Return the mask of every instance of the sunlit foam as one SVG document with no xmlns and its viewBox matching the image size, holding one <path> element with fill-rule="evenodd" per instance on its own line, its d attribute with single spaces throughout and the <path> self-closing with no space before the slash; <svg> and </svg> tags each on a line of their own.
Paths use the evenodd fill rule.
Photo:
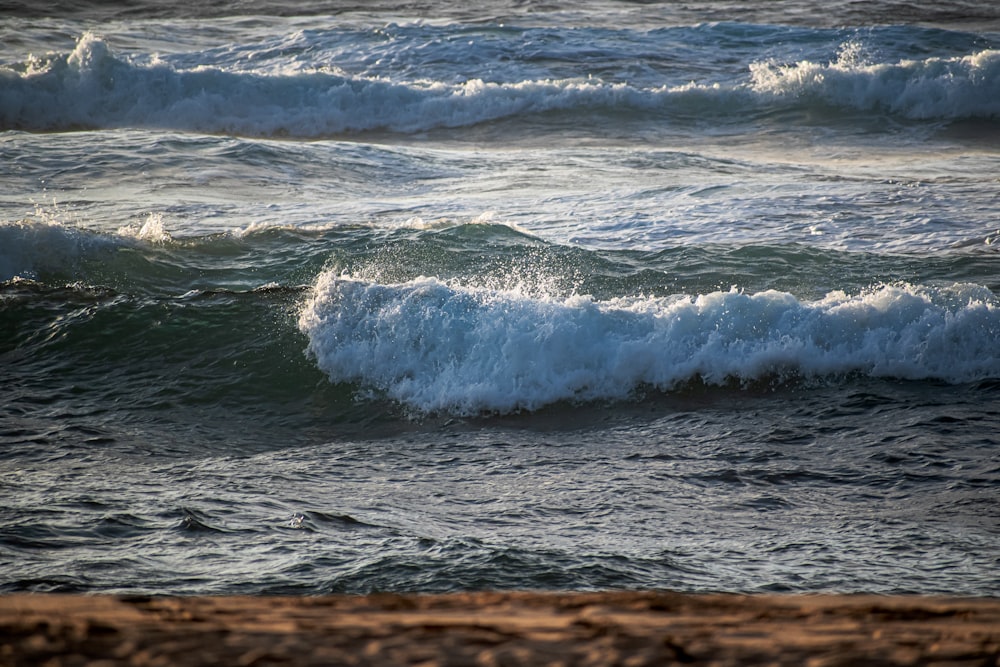
<svg viewBox="0 0 1000 667">
<path fill-rule="evenodd" d="M 586 296 L 548 297 L 480 287 L 463 287 L 426 277 L 399 284 L 379 284 L 329 272 L 320 277 L 300 314 L 299 327 L 309 338 L 308 352 L 334 382 L 357 382 L 422 412 L 479 413 L 530 410 L 561 400 L 625 399 L 643 385 L 668 390 L 690 379 L 715 384 L 772 378 L 821 377 L 858 373 L 872 376 L 962 382 L 1000 375 L 1000 356 L 994 343 L 1000 338 L 1000 302 L 987 288 L 966 285 L 937 288 L 890 284 L 852 295 L 837 291 L 816 302 L 804 302 L 787 293 L 772 291 L 750 294 L 734 290 L 688 297 L 615 299 L 603 303 Z"/>
</svg>

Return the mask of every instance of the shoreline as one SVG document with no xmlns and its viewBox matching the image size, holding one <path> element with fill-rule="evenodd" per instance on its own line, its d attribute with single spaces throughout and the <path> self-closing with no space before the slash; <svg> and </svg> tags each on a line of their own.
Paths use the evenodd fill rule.
<svg viewBox="0 0 1000 667">
<path fill-rule="evenodd" d="M 684 664 L 738 665 L 761 664 L 825 666 L 867 664 L 890 665 L 1000 665 L 1000 598 L 810 594 L 769 595 L 702 594 L 639 591 L 633 592 L 491 592 L 440 594 L 388 594 L 299 597 L 212 596 L 174 597 L 52 594 L 0 594 L 0 665 L 250 665 L 625 665 L 630 666 Z"/>
</svg>

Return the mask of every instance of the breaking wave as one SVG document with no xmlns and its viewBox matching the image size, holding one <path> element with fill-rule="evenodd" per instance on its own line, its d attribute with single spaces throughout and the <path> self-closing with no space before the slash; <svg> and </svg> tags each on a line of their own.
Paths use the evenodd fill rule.
<svg viewBox="0 0 1000 667">
<path fill-rule="evenodd" d="M 430 277 L 399 284 L 377 284 L 330 273 L 321 275 L 299 317 L 299 328 L 309 339 L 308 351 L 333 382 L 358 382 L 418 411 L 467 414 L 532 410 L 558 401 L 623 400 L 646 385 L 667 391 L 691 380 L 713 384 L 854 374 L 905 379 L 931 379 L 957 383 L 1000 376 L 1000 359 L 995 344 L 1000 336 L 1000 301 L 986 288 L 969 285 L 936 288 L 904 284 L 880 287 L 852 295 L 836 291 L 815 302 L 800 301 L 788 293 L 771 291 L 749 294 L 734 290 L 692 296 L 597 300 L 584 296 L 557 298 L 453 285 Z"/>
<path fill-rule="evenodd" d="M 880 110 L 912 119 L 1000 118 L 1000 50 L 986 50 L 966 56 L 945 58 L 935 57 L 919 60 L 906 60 L 895 63 L 867 64 L 856 59 L 854 49 L 845 47 L 837 61 L 825 64 L 803 61 L 794 64 L 752 63 L 750 67 L 753 90 L 764 98 L 811 100 L 828 105 L 866 111 Z"/>
<path fill-rule="evenodd" d="M 86 128 L 144 127 L 251 136 L 319 137 L 376 130 L 407 133 L 466 126 L 503 119 L 547 113 L 648 113 L 667 119 L 712 116 L 738 123 L 748 113 L 818 105 L 895 114 L 912 119 L 1000 118 L 1000 51 L 984 50 L 966 56 L 867 64 L 844 58 L 824 64 L 806 60 L 792 64 L 752 62 L 747 73 L 735 82 L 648 86 L 580 77 L 497 82 L 474 78 L 460 83 L 431 80 L 399 82 L 380 77 L 353 76 L 325 71 L 246 72 L 205 65 L 181 69 L 156 58 L 143 64 L 115 54 L 105 41 L 90 33 L 81 37 L 72 53 L 33 59 L 21 66 L 0 68 L 0 130 L 52 131 Z"/>
</svg>

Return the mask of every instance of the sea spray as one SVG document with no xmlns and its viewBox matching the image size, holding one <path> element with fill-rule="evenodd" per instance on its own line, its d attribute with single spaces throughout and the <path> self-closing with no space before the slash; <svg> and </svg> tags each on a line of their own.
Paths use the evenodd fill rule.
<svg viewBox="0 0 1000 667">
<path fill-rule="evenodd" d="M 778 378 L 860 375 L 962 382 L 1000 376 L 1000 357 L 994 344 L 1000 335 L 1000 301 L 987 289 L 965 285 L 938 288 L 912 285 L 886 285 L 853 295 L 836 292 L 814 302 L 802 302 L 788 293 L 773 291 L 748 294 L 736 290 L 667 298 L 619 298 L 601 302 L 585 296 L 542 298 L 517 292 L 465 287 L 426 277 L 400 284 L 380 285 L 329 272 L 321 275 L 299 317 L 299 327 L 309 338 L 308 351 L 333 382 L 359 382 L 421 412 L 479 413 L 530 410 L 562 400 L 624 399 L 644 385 L 668 390 L 695 378 L 710 384 Z"/>
</svg>

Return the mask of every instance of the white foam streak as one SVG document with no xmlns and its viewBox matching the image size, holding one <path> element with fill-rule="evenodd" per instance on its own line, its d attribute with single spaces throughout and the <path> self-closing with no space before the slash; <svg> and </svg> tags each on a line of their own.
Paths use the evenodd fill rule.
<svg viewBox="0 0 1000 667">
<path fill-rule="evenodd" d="M 748 295 L 735 290 L 681 298 L 646 298 L 597 302 L 587 297 L 539 298 L 512 292 L 458 287 L 429 277 L 391 286 L 362 281 L 332 273 L 322 274 L 300 316 L 299 327 L 309 338 L 308 351 L 334 382 L 359 382 L 419 411 L 467 414 L 531 410 L 561 400 L 624 399 L 644 385 L 668 390 L 697 377 L 710 384 L 788 377 L 817 377 L 856 373 L 872 376 L 962 382 L 1000 376 L 1000 301 L 985 288 L 963 284 L 941 289 L 906 285 L 886 286 L 853 296 L 838 292 L 816 302 L 801 302 L 790 294 L 772 291 Z"/>
</svg>

